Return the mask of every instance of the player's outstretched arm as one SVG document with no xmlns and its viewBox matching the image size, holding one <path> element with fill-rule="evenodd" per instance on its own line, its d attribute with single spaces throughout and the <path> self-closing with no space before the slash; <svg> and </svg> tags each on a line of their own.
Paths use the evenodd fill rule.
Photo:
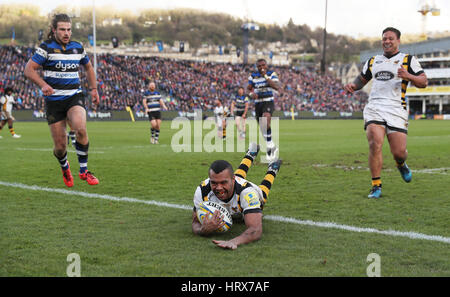
<svg viewBox="0 0 450 297">
<path fill-rule="evenodd" d="M 257 213 L 249 213 L 244 215 L 245 225 L 246 223 L 247 228 L 241 235 L 228 241 L 213 240 L 213 242 L 216 246 L 227 249 L 236 249 L 239 245 L 243 244 L 247 244 L 256 241 L 260 239 L 262 234 L 262 213 L 261 212 Z"/>
</svg>

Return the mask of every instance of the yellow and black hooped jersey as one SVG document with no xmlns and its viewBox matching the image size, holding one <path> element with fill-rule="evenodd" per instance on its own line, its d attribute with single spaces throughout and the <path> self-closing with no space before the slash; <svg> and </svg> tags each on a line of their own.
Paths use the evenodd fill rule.
<svg viewBox="0 0 450 297">
<path fill-rule="evenodd" d="M 197 188 L 195 192 L 193 201 L 194 203 L 194 211 L 198 208 L 200 203 L 204 201 L 212 201 L 218 203 L 227 209 L 231 215 L 242 213 L 244 214 L 254 212 L 262 212 L 262 207 L 263 195 L 261 189 L 256 185 L 242 178 L 235 176 L 235 183 L 233 196 L 228 201 L 223 201 L 216 197 L 211 188 L 209 178 L 202 182 Z"/>
<path fill-rule="evenodd" d="M 406 99 L 405 99 L 408 81 L 400 79 L 397 74 L 399 68 L 402 67 L 412 74 L 417 76 L 424 72 L 421 66 L 415 57 L 410 55 L 399 52 L 395 55 L 389 58 L 383 55 L 378 55 L 371 58 L 366 62 L 360 75 L 368 81 L 374 79 L 369 97 L 369 102 L 376 102 L 380 104 L 395 106 L 402 105 L 406 110 Z"/>
<path fill-rule="evenodd" d="M 224 112 L 223 117 L 225 118 L 230 116 L 230 111 L 228 107 L 226 105 L 224 108 Z"/>
</svg>

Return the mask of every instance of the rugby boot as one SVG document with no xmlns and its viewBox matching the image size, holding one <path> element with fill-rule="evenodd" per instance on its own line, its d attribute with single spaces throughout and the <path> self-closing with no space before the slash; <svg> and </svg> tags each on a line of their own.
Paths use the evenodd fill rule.
<svg viewBox="0 0 450 297">
<path fill-rule="evenodd" d="M 248 155 L 252 157 L 253 159 L 256 158 L 257 155 L 260 149 L 260 146 L 257 144 L 252 142 L 252 143 L 249 144 L 249 147 L 246 153 Z"/>
<path fill-rule="evenodd" d="M 267 147 L 267 160 L 270 162 L 274 162 L 277 158 L 278 149 L 276 145 L 272 145 Z"/>
<path fill-rule="evenodd" d="M 273 171 L 275 174 L 275 176 L 278 172 L 282 164 L 282 160 L 280 159 L 277 160 L 269 164 L 268 169 L 269 170 Z"/>
<path fill-rule="evenodd" d="M 368 196 L 368 198 L 380 198 L 382 194 L 381 187 L 377 186 L 373 186 Z"/>
<path fill-rule="evenodd" d="M 74 180 L 70 170 L 70 164 L 66 170 L 62 169 L 63 179 L 64 182 L 67 187 L 72 187 L 74 184 Z"/>
<path fill-rule="evenodd" d="M 412 180 L 412 175 L 411 171 L 405 162 L 403 165 L 397 167 L 404 181 L 408 183 Z"/>
<path fill-rule="evenodd" d="M 79 173 L 79 177 L 81 180 L 85 180 L 90 185 L 95 185 L 99 184 L 99 180 L 89 171 L 84 172 L 86 173 Z"/>
</svg>

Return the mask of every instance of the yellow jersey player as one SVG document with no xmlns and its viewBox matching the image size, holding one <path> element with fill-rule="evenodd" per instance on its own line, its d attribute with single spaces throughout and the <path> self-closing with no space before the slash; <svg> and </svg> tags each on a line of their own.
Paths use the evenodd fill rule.
<svg viewBox="0 0 450 297">
<path fill-rule="evenodd" d="M 13 123 L 15 120 L 13 116 L 12 115 L 12 108 L 16 103 L 12 94 L 13 93 L 13 89 L 9 87 L 5 88 L 5 92 L 4 96 L 1 96 L 0 99 L 1 114 L 0 116 L 1 120 L 0 125 L 0 131 L 1 131 L 5 124 L 8 123 L 8 127 L 12 137 L 15 138 L 19 138 L 22 136 L 17 134 L 16 134 L 13 127 Z M 1 136 L 0 136 L 1 139 L 3 137 Z"/>
<path fill-rule="evenodd" d="M 217 240 L 212 240 L 216 246 L 227 249 L 236 249 L 240 244 L 245 244 L 259 240 L 262 234 L 262 210 L 267 200 L 272 185 L 281 165 L 281 159 L 269 164 L 267 173 L 259 186 L 246 180 L 247 173 L 259 151 L 259 146 L 255 143 L 251 143 L 247 152 L 240 164 L 238 169 L 233 173 L 233 169 L 230 163 L 224 160 L 218 160 L 213 162 L 209 169 L 209 178 L 202 182 L 197 188 L 194 195 L 194 208 L 192 218 L 192 230 L 194 234 L 205 236 L 212 234 L 218 229 L 222 227 L 225 223 L 218 210 L 210 218 L 206 217 L 203 221 L 203 224 L 198 220 L 196 210 L 203 201 L 212 201 L 217 203 L 226 208 L 233 217 L 239 216 L 243 217 L 247 229 L 240 235 L 230 240 L 225 241 Z"/>
<path fill-rule="evenodd" d="M 214 109 L 215 120 L 217 128 L 219 138 L 224 139 L 226 138 L 226 118 L 229 114 L 229 111 L 227 107 L 223 105 L 221 101 L 218 99 L 214 101 L 216 105 Z"/>
<path fill-rule="evenodd" d="M 394 158 L 401 175 L 405 182 L 410 182 L 412 178 L 411 171 L 405 162 L 408 155 L 407 149 L 408 117 L 405 98 L 408 82 L 419 88 L 425 88 L 427 84 L 427 78 L 419 63 L 415 57 L 399 51 L 401 32 L 397 29 L 389 27 L 382 31 L 382 41 L 383 55 L 378 55 L 371 58 L 366 62 L 361 73 L 353 83 L 348 84 L 344 87 L 347 92 L 351 93 L 364 87 L 370 79 L 374 78 L 368 102 L 364 109 L 364 127 L 369 145 L 369 165 L 372 178 L 372 188 L 368 196 L 370 198 L 381 198 L 381 173 L 383 160 L 382 155 L 382 149 L 385 135 L 386 135 Z"/>
</svg>

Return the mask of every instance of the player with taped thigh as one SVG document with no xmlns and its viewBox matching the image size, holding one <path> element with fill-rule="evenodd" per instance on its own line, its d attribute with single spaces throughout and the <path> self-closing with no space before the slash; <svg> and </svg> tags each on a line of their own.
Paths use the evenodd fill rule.
<svg viewBox="0 0 450 297">
<path fill-rule="evenodd" d="M 242 215 L 247 229 L 239 236 L 227 241 L 213 240 L 213 243 L 222 248 L 229 249 L 236 249 L 239 245 L 249 243 L 260 239 L 262 232 L 262 209 L 267 200 L 270 189 L 279 170 L 282 162 L 278 160 L 269 164 L 267 172 L 260 186 L 250 182 L 245 179 L 247 173 L 259 151 L 259 146 L 254 143 L 251 143 L 247 152 L 240 164 L 237 170 L 233 173 L 233 169 L 230 163 L 224 160 L 218 160 L 212 163 L 209 169 L 209 178 L 204 181 L 198 186 L 194 195 L 194 207 L 192 219 L 192 229 L 194 234 L 205 236 L 212 234 L 225 224 L 218 211 L 212 216 L 203 220 L 203 224 L 198 220 L 196 210 L 203 201 L 212 201 L 224 206 L 232 216 Z"/>
</svg>

